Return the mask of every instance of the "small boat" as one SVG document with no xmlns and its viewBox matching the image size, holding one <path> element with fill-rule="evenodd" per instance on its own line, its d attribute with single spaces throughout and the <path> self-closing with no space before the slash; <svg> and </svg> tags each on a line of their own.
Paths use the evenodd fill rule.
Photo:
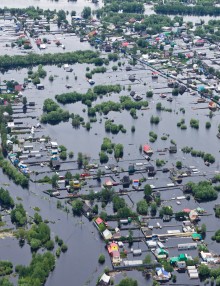
<svg viewBox="0 0 220 286">
<path fill-rule="evenodd" d="M 197 94 L 196 93 L 195 91 L 191 91 L 193 92 L 189 92 L 191 93 L 189 94 L 193 96 Z"/>
<path fill-rule="evenodd" d="M 161 93 L 160 96 L 162 98 L 166 98 L 168 96 L 163 93 Z"/>
<path fill-rule="evenodd" d="M 88 81 L 90 85 L 94 85 L 95 83 L 95 81 L 91 79 L 88 79 Z"/>
<path fill-rule="evenodd" d="M 206 102 L 206 99 L 204 98 L 199 98 L 197 101 L 197 103 L 202 103 Z"/>
<path fill-rule="evenodd" d="M 137 94 L 135 94 L 133 98 L 134 98 L 135 101 L 139 101 L 143 99 L 143 97 Z"/>
<path fill-rule="evenodd" d="M 156 72 L 152 72 L 152 79 L 157 79 L 158 77 L 158 73 Z"/>
</svg>

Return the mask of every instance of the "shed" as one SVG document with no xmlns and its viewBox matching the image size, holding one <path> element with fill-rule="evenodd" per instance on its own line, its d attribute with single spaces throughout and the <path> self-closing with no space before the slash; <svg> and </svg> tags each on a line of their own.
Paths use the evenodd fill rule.
<svg viewBox="0 0 220 286">
<path fill-rule="evenodd" d="M 51 142 L 51 148 L 54 148 L 52 149 L 56 148 L 57 150 L 58 146 L 57 142 Z"/>
<path fill-rule="evenodd" d="M 38 90 L 43 90 L 44 89 L 44 85 L 42 84 L 37 84 L 36 87 Z"/>
<path fill-rule="evenodd" d="M 148 171 L 148 176 L 154 176 L 156 173 L 155 167 L 153 166 L 147 166 L 146 169 L 147 173 Z"/>
<path fill-rule="evenodd" d="M 59 169 L 61 165 L 60 161 L 59 160 L 58 158 L 57 160 L 53 160 L 51 161 L 52 163 L 52 167 L 55 169 Z"/>
<path fill-rule="evenodd" d="M 101 277 L 98 284 L 100 286 L 104 286 L 109 285 L 110 281 L 110 276 L 109 276 L 104 273 Z"/>
<path fill-rule="evenodd" d="M 103 230 L 103 234 L 102 232 L 104 239 L 106 239 L 107 240 L 112 238 L 112 234 L 107 228 L 104 232 Z"/>
<path fill-rule="evenodd" d="M 157 244 L 157 242 L 155 241 L 150 240 L 146 242 L 146 243 L 149 249 L 150 248 L 156 248 Z"/>
<path fill-rule="evenodd" d="M 129 174 L 133 174 L 135 172 L 135 168 L 133 163 L 132 165 L 130 165 L 128 166 L 128 170 Z"/>
<path fill-rule="evenodd" d="M 172 145 L 171 147 L 170 145 L 169 152 L 170 153 L 177 153 L 177 146 L 176 145 Z"/>
<path fill-rule="evenodd" d="M 142 254 L 142 250 L 140 249 L 135 249 L 137 250 L 133 250 L 133 256 L 138 256 Z"/>
</svg>

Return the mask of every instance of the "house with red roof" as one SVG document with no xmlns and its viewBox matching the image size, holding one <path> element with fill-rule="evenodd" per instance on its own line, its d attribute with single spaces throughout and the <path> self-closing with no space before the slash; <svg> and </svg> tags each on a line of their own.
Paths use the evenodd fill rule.
<svg viewBox="0 0 220 286">
<path fill-rule="evenodd" d="M 143 147 L 143 152 L 149 155 L 149 154 L 153 154 L 153 151 L 151 147 L 150 146 L 150 145 L 145 144 Z"/>
</svg>

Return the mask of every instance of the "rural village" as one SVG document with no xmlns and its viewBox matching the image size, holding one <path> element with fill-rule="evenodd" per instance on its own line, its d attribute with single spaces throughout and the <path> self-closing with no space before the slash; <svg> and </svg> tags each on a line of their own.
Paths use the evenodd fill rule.
<svg viewBox="0 0 220 286">
<path fill-rule="evenodd" d="M 220 74 L 219 70 L 220 58 L 219 34 L 220 20 L 199 21 L 185 21 L 183 16 L 165 16 L 159 3 L 155 9 L 158 14 L 143 14 L 143 8 L 152 10 L 153 3 L 123 1 L 124 7 L 106 0 L 102 7 L 94 11 L 85 6 L 82 12 L 34 8 L 0 8 L 0 97 L 1 139 L 0 238 L 4 249 L 0 263 L 0 285 L 110 285 L 129 286 L 156 285 L 220 285 L 220 203 L 218 195 L 220 188 L 219 142 L 220 138 Z M 80 280 L 64 280 L 78 274 Z M 13 240 L 11 253 L 6 246 Z M 57 266 L 64 269 L 56 274 Z M 12 251 L 20 257 L 15 260 Z"/>
</svg>

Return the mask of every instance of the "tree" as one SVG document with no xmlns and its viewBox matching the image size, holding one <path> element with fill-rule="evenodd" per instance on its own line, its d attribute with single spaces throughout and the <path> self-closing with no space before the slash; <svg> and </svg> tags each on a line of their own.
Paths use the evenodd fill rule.
<svg viewBox="0 0 220 286">
<path fill-rule="evenodd" d="M 34 221 L 36 224 L 40 224 L 38 223 L 42 222 L 42 217 L 37 213 L 35 213 L 34 216 Z"/>
<path fill-rule="evenodd" d="M 183 212 L 185 211 L 179 211 L 181 212 L 177 212 L 175 215 L 175 219 L 178 221 L 182 221 L 186 219 L 187 213 Z"/>
<path fill-rule="evenodd" d="M 208 266 L 203 264 L 201 264 L 198 269 L 199 271 L 199 275 L 202 280 L 210 276 L 210 270 Z"/>
<path fill-rule="evenodd" d="M 22 100 L 23 106 L 26 106 L 27 104 L 27 99 L 25 95 Z"/>
<path fill-rule="evenodd" d="M 61 250 L 62 252 L 66 252 L 68 249 L 67 245 L 63 243 L 61 246 Z"/>
<path fill-rule="evenodd" d="M 172 91 L 172 95 L 174 96 L 178 96 L 179 92 L 178 88 L 174 88 Z"/>
<path fill-rule="evenodd" d="M 151 205 L 151 207 L 150 212 L 152 216 L 155 216 L 157 212 L 157 206 L 156 202 L 152 202 Z"/>
<path fill-rule="evenodd" d="M 100 163 L 107 163 L 109 159 L 108 155 L 103 151 L 102 151 L 99 153 Z"/>
<path fill-rule="evenodd" d="M 77 162 L 79 170 L 81 167 L 82 169 L 83 161 L 83 156 L 81 152 L 79 152 L 78 155 Z"/>
<path fill-rule="evenodd" d="M 72 178 L 73 177 L 71 172 L 67 171 L 65 174 L 65 179 L 67 180 L 71 180 Z"/>
<path fill-rule="evenodd" d="M 123 218 L 128 218 L 128 217 L 133 215 L 132 211 L 126 206 L 124 207 L 119 209 L 118 212 L 118 217 Z"/>
<path fill-rule="evenodd" d="M 138 284 L 137 280 L 133 280 L 132 278 L 124 278 L 124 279 L 120 281 L 120 283 L 116 286 L 138 286 Z"/>
<path fill-rule="evenodd" d="M 17 204 L 15 208 L 11 211 L 11 219 L 12 223 L 14 223 L 18 226 L 24 226 L 27 222 L 27 218 L 26 213 L 24 209 L 22 204 Z"/>
<path fill-rule="evenodd" d="M 182 162 L 181 161 L 177 161 L 176 164 L 176 168 L 181 169 L 182 167 Z"/>
<path fill-rule="evenodd" d="M 173 210 L 171 206 L 163 206 L 161 210 L 160 208 L 160 217 L 163 217 L 163 215 L 168 215 L 172 216 L 173 214 Z"/>
<path fill-rule="evenodd" d="M 153 96 L 153 92 L 152 91 L 148 91 L 146 94 L 146 95 L 148 98 L 152 98 Z"/>
<path fill-rule="evenodd" d="M 146 201 L 147 200 L 142 199 L 144 200 L 139 201 L 137 204 L 137 212 L 142 215 L 147 215 L 148 213 L 148 205 Z"/>
<path fill-rule="evenodd" d="M 192 192 L 195 199 L 199 201 L 209 201 L 217 199 L 218 195 L 218 194 L 214 188 L 210 183 L 211 182 L 206 181 L 202 181 L 197 184 L 193 183 L 191 183 Z"/>
<path fill-rule="evenodd" d="M 29 285 L 40 286 L 45 284 L 46 279 L 49 275 L 50 271 L 54 270 L 55 264 L 55 259 L 54 255 L 49 252 L 47 252 L 43 254 L 37 254 L 33 255 L 30 265 L 30 266 L 17 265 L 15 269 L 19 276 L 18 281 L 18 285 Z"/>
<path fill-rule="evenodd" d="M 13 199 L 10 195 L 8 191 L 9 190 L 5 190 L 2 188 L 0 188 L 0 206 L 4 208 L 12 208 L 14 207 L 14 203 Z"/>
<path fill-rule="evenodd" d="M 70 151 L 68 155 L 70 157 L 68 158 L 73 158 L 74 156 L 74 152 L 72 151 Z"/>
<path fill-rule="evenodd" d="M 77 216 L 81 215 L 83 208 L 83 202 L 79 199 L 77 199 L 72 202 L 72 206 L 73 214 L 75 215 L 79 215 Z"/>
<path fill-rule="evenodd" d="M 59 180 L 59 176 L 56 174 L 54 174 L 51 179 L 51 183 L 53 188 L 57 187 L 57 181 Z"/>
<path fill-rule="evenodd" d="M 113 208 L 114 212 L 116 212 L 120 209 L 126 206 L 126 204 L 124 198 L 118 197 L 120 196 L 115 195 L 113 198 Z"/>
<path fill-rule="evenodd" d="M 82 12 L 82 17 L 86 19 L 87 19 L 91 17 L 91 8 L 89 7 L 84 7 L 83 11 Z"/>
<path fill-rule="evenodd" d="M 0 279 L 0 286 L 13 286 L 13 285 L 7 278 L 4 278 Z"/>
<path fill-rule="evenodd" d="M 152 193 L 152 189 L 150 185 L 148 184 L 144 186 L 144 192 L 145 198 L 148 202 L 149 201 L 153 198 L 151 198 Z"/>
<path fill-rule="evenodd" d="M 201 226 L 200 232 L 203 238 L 204 239 L 206 235 L 206 225 L 203 223 Z"/>
<path fill-rule="evenodd" d="M 98 261 L 100 264 L 104 264 L 105 262 L 105 255 L 104 254 L 100 254 Z"/>
</svg>

